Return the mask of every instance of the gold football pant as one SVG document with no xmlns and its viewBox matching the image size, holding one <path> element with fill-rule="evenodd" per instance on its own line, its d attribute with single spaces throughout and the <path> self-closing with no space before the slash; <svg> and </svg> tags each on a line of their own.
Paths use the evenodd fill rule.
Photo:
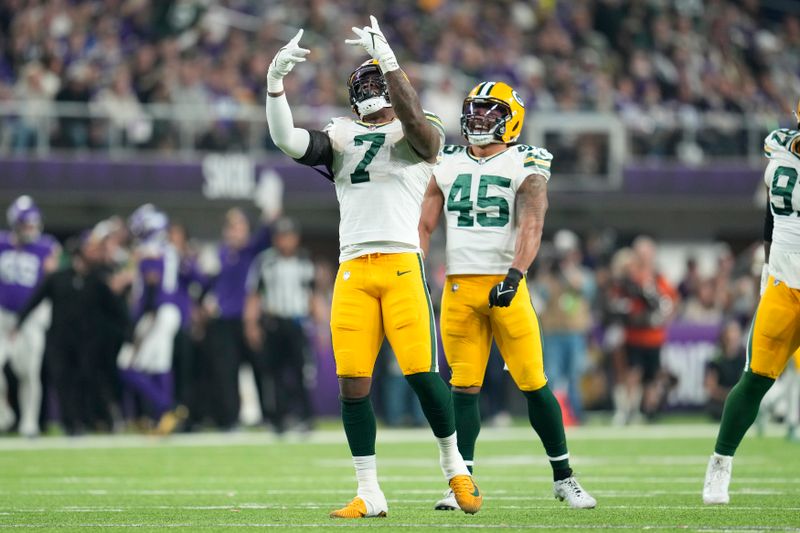
<svg viewBox="0 0 800 533">
<path fill-rule="evenodd" d="M 492 338 L 494 338 L 511 375 L 519 388 L 524 391 L 538 390 L 546 384 L 543 363 L 543 353 L 539 321 L 531 302 L 525 279 L 521 280 L 518 291 L 509 307 L 488 307 L 488 296 L 491 289 L 504 279 L 505 275 L 453 275 L 447 277 L 442 297 L 441 328 L 445 356 L 452 370 L 451 385 L 455 387 L 478 387 L 482 385 L 490 352 Z"/>
<path fill-rule="evenodd" d="M 432 308 L 420 255 L 414 253 L 376 254 L 362 256 L 342 263 L 339 268 L 334 287 L 331 322 L 332 340 L 338 377 L 370 377 L 384 336 L 388 338 L 404 375 L 437 370 L 437 345 Z"/>
<path fill-rule="evenodd" d="M 747 349 L 747 361 L 746 370 L 768 378 L 777 379 L 787 365 L 789 358 L 795 355 L 795 362 L 798 363 L 796 352 L 800 346 L 800 290 L 791 288 L 770 276 L 765 292 L 761 299 L 752 324 Z"/>
</svg>

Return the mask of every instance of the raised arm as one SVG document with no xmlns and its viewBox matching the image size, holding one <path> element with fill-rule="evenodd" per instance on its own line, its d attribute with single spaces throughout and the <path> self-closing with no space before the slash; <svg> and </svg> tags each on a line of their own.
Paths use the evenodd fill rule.
<svg viewBox="0 0 800 533">
<path fill-rule="evenodd" d="M 441 147 L 442 140 L 439 132 L 426 117 L 421 105 L 417 94 L 407 77 L 400 69 L 395 56 L 385 37 L 380 29 L 374 16 L 370 16 L 371 25 L 363 28 L 352 27 L 358 38 L 345 40 L 347 44 L 361 46 L 378 62 L 387 84 L 392 107 L 402 125 L 405 137 L 420 157 L 429 162 L 435 162 Z"/>
<path fill-rule="evenodd" d="M 547 193 L 547 180 L 545 176 L 537 174 L 531 174 L 523 182 L 517 191 L 516 198 L 517 236 L 515 246 L 515 254 L 510 268 L 505 279 L 492 289 L 489 296 L 490 307 L 506 307 L 510 305 L 517 291 L 520 282 L 535 258 L 540 247 L 545 215 L 548 206 Z"/>
<path fill-rule="evenodd" d="M 420 246 L 425 257 L 429 251 L 430 239 L 432 234 L 436 228 L 443 209 L 444 198 L 443 194 L 436 181 L 435 177 L 431 177 L 429 184 L 422 202 L 421 215 L 418 228 L 420 241 Z"/>
<path fill-rule="evenodd" d="M 282 80 L 294 67 L 296 63 L 305 62 L 305 56 L 311 51 L 299 47 L 299 42 L 304 30 L 300 29 L 296 35 L 283 47 L 279 50 L 271 62 L 267 73 L 267 88 L 266 113 L 270 136 L 277 147 L 291 157 L 296 159 L 304 156 L 309 146 L 310 135 L 307 130 L 295 127 L 291 111 L 286 97 Z"/>
</svg>

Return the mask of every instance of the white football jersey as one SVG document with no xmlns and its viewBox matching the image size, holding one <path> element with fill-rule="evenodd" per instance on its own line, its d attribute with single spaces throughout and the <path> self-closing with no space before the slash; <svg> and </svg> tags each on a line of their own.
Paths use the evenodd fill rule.
<svg viewBox="0 0 800 533">
<path fill-rule="evenodd" d="M 443 193 L 445 201 L 447 274 L 505 274 L 513 261 L 517 231 L 515 204 L 516 191 L 528 175 L 539 174 L 549 180 L 552 156 L 546 149 L 524 145 L 514 145 L 491 157 L 480 159 L 472 155 L 465 146 L 448 145 L 444 148 L 442 158 L 434 173 L 437 184 Z"/>
<path fill-rule="evenodd" d="M 786 129 L 777 129 L 766 137 L 764 144 L 765 155 L 769 160 L 764 176 L 765 183 L 769 191 L 770 207 L 774 217 L 774 226 L 769 261 L 771 275 L 793 288 L 800 289 L 800 189 L 797 185 L 800 171 L 800 132 Z"/>
<path fill-rule="evenodd" d="M 404 137 L 401 122 L 397 119 L 379 126 L 347 118 L 334 118 L 324 130 L 331 139 L 334 154 L 332 167 L 337 195 L 340 206 L 340 262 L 371 253 L 418 252 L 419 248 L 418 226 L 422 200 L 435 165 L 422 159 Z M 437 116 L 426 112 L 428 119 L 441 132 L 441 145 L 444 145 L 444 132 Z"/>
</svg>

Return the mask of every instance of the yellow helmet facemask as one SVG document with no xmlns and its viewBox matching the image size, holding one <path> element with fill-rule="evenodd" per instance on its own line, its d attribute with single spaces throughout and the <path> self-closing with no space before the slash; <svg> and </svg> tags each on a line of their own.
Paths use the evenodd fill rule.
<svg viewBox="0 0 800 533">
<path fill-rule="evenodd" d="M 525 111 L 523 101 L 510 86 L 502 82 L 483 82 L 472 89 L 464 102 L 461 119 L 461 131 L 470 144 L 482 146 L 493 143 L 511 143 L 517 140 L 521 132 Z"/>
</svg>

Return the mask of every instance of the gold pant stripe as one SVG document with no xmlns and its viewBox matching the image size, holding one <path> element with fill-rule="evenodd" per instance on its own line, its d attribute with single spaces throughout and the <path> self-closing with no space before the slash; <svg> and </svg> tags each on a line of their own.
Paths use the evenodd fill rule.
<svg viewBox="0 0 800 533">
<path fill-rule="evenodd" d="M 428 306 L 429 320 L 429 329 L 431 341 L 431 359 L 430 372 L 438 372 L 438 341 L 436 333 L 432 303 L 428 287 L 424 266 L 421 255 L 417 253 L 417 257 L 422 278 L 422 281 Z"/>
</svg>

